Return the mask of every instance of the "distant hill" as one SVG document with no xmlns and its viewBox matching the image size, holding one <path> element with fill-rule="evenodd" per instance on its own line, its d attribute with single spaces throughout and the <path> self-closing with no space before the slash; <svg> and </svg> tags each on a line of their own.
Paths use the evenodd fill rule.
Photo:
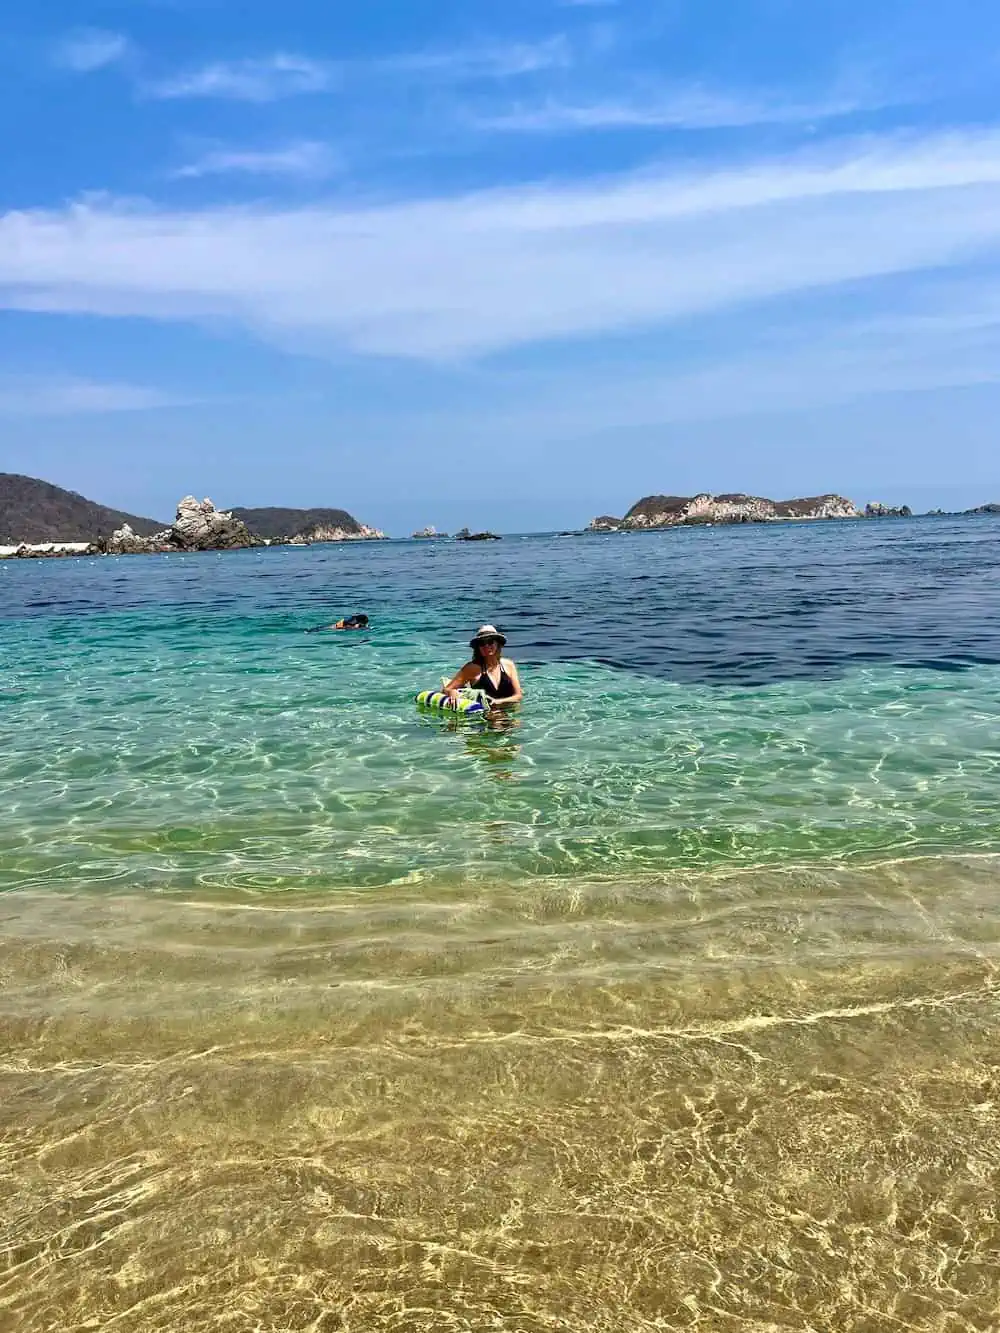
<svg viewBox="0 0 1000 1333">
<path fill-rule="evenodd" d="M 44 481 L 16 474 L 0 473 L 0 545 L 28 543 L 92 541 L 101 535 L 108 536 L 127 522 L 137 534 L 149 536 L 170 525 L 152 519 L 140 517 L 112 509 L 88 500 L 82 496 Z"/>
<path fill-rule="evenodd" d="M 307 536 L 313 533 L 339 530 L 348 535 L 363 535 L 363 525 L 345 510 L 334 508 L 300 509 L 275 507 L 253 508 L 237 507 L 232 510 L 233 515 L 242 520 L 251 531 L 266 539 L 272 540 L 301 534 Z"/>
</svg>

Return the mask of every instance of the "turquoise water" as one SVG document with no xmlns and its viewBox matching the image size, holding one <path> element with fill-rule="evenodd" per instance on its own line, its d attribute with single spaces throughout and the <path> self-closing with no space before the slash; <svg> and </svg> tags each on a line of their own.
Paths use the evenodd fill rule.
<svg viewBox="0 0 1000 1333">
<path fill-rule="evenodd" d="M 571 877 L 642 877 L 683 868 L 760 865 L 1000 849 L 1000 672 L 993 586 L 1000 527 L 988 521 L 684 532 L 629 538 L 527 539 L 474 550 L 413 544 L 2 566 L 4 683 L 0 709 L 0 888 L 291 889 Z M 420 716 L 411 698 L 462 663 L 469 630 L 486 618 L 503 624 L 528 697 L 516 716 L 490 727 Z M 360 608 L 374 616 L 369 635 L 304 634 L 305 627 Z"/>
</svg>

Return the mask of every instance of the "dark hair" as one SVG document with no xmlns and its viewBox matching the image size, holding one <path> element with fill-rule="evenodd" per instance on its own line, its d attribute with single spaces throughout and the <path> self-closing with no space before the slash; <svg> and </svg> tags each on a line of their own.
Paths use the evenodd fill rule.
<svg viewBox="0 0 1000 1333">
<path fill-rule="evenodd" d="M 369 617 L 365 614 L 357 614 L 350 617 L 347 623 L 352 623 L 359 626 L 367 626 L 369 622 Z"/>
</svg>

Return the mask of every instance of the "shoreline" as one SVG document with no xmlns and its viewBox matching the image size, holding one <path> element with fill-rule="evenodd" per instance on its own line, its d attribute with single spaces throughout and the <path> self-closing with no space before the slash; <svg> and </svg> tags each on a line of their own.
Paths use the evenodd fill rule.
<svg viewBox="0 0 1000 1333">
<path fill-rule="evenodd" d="M 267 539 L 256 545 L 195 548 L 177 547 L 173 549 L 129 550 L 107 550 L 94 543 L 84 542 L 54 542 L 0 546 L 0 560 L 11 560 L 57 558 L 151 556 L 180 554 L 189 555 L 226 553 L 230 551 L 276 549 L 305 549 L 310 547 L 374 542 L 385 543 L 388 538 L 350 535 L 340 538 L 330 538 L 319 541 L 289 540 L 282 542 Z"/>
</svg>

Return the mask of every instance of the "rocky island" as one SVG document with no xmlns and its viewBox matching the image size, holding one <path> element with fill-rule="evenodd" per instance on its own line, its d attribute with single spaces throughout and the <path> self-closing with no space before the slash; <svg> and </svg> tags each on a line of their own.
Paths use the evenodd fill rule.
<svg viewBox="0 0 1000 1333">
<path fill-rule="evenodd" d="M 901 518 L 907 518 L 912 517 L 912 511 L 909 506 L 888 506 L 880 502 L 869 502 L 865 507 L 863 518 L 882 518 L 886 517 Z"/>
<path fill-rule="evenodd" d="M 503 540 L 500 536 L 489 531 L 472 533 L 466 526 L 456 534 L 456 541 L 469 542 L 496 541 Z"/>
<path fill-rule="evenodd" d="M 835 494 L 781 501 L 737 493 L 718 494 L 701 493 L 693 497 L 655 495 L 642 498 L 620 519 L 605 515 L 593 520 L 588 530 L 594 532 L 633 531 L 667 528 L 686 525 L 726 524 L 791 520 L 857 518 L 862 515 L 852 501 Z"/>
<path fill-rule="evenodd" d="M 444 539 L 448 537 L 448 533 L 439 532 L 432 524 L 413 533 L 411 538 L 416 539 L 430 540 L 435 539 Z"/>
</svg>

